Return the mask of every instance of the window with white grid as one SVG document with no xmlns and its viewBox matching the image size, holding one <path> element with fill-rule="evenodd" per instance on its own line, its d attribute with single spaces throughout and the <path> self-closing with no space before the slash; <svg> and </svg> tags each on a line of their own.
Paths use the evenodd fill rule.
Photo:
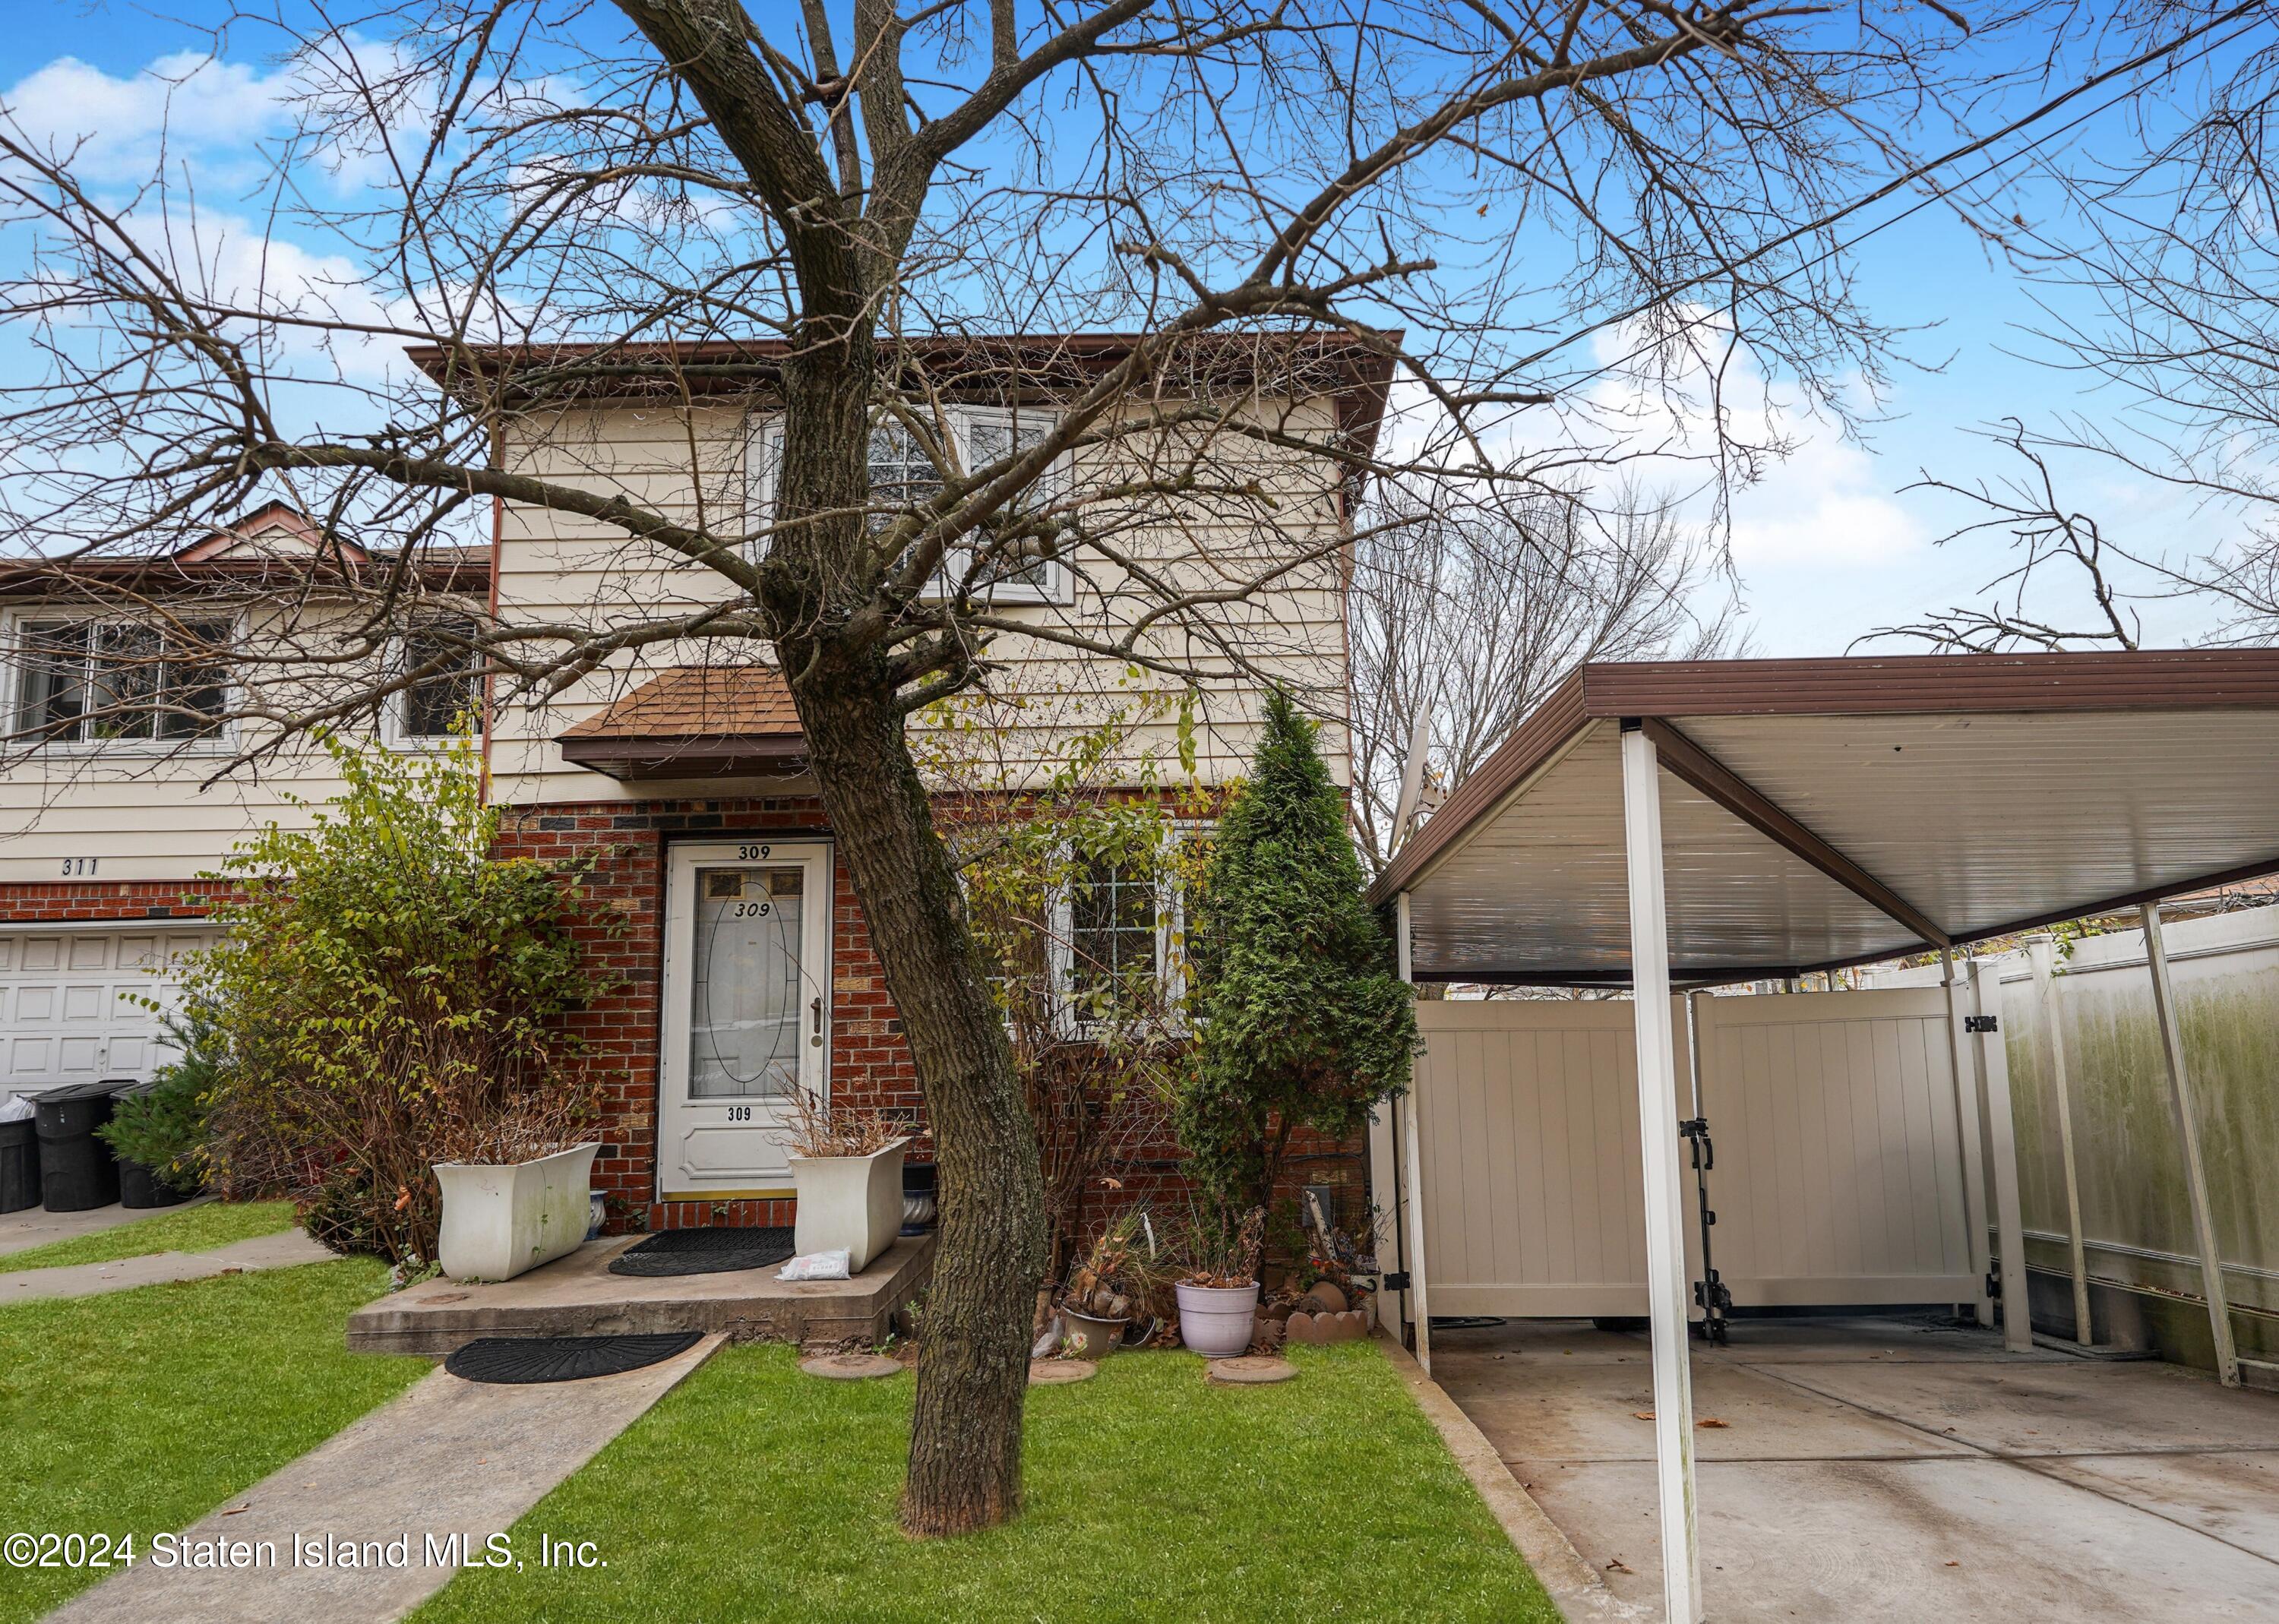
<svg viewBox="0 0 2279 1624">
<path fill-rule="evenodd" d="M 930 498 L 942 488 L 942 471 L 928 450 L 926 439 L 903 423 L 886 420 L 873 428 L 869 449 L 870 525 L 874 530 L 891 523 L 896 510 Z M 1050 415 L 1030 410 L 957 407 L 946 412 L 944 422 L 959 468 L 970 472 L 1037 446 L 1053 425 Z M 1038 555 L 1034 542 L 1025 542 L 1020 556 L 995 558 L 986 575 L 971 585 L 994 601 L 1016 603 L 1066 601 L 1071 580 L 1063 564 Z M 782 439 L 779 419 L 762 420 L 748 440 L 748 484 L 756 526 L 772 503 Z M 943 594 L 966 580 L 972 555 L 970 547 L 960 547 L 946 558 L 932 586 L 932 595 Z M 1047 502 L 1061 486 L 1061 471 L 1053 468 L 1022 494 L 1011 510 L 1017 513 Z"/>
</svg>

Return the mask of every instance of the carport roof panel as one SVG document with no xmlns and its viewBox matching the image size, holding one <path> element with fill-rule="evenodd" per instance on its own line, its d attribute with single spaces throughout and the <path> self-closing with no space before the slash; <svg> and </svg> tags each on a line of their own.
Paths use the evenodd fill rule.
<svg viewBox="0 0 2279 1624">
<path fill-rule="evenodd" d="M 1658 717 L 1958 941 L 2279 866 L 2279 650 L 2229 651 L 1601 664 L 1579 670 L 1451 798 L 1372 889 L 1377 900 L 1410 892 L 1415 967 L 1420 977 L 1625 981 L 1629 954 L 1615 717 Z M 1673 974 L 1693 980 L 1854 961 L 1922 946 L 1922 932 L 1906 928 L 1666 770 L 1661 794 Z"/>
</svg>

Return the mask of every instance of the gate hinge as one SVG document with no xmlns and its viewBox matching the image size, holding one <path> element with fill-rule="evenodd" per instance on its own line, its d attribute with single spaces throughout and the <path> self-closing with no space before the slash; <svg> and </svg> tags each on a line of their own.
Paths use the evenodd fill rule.
<svg viewBox="0 0 2279 1624">
<path fill-rule="evenodd" d="M 1411 1278 L 1408 1270 L 1388 1271 L 1381 1276 L 1380 1286 L 1384 1291 L 1399 1292 L 1409 1291 L 1411 1284 Z"/>
<path fill-rule="evenodd" d="M 1999 1017 L 1991 1015 L 1970 1015 L 1964 1017 L 1964 1030 L 1969 1034 L 1993 1033 L 1999 1031 Z"/>
</svg>

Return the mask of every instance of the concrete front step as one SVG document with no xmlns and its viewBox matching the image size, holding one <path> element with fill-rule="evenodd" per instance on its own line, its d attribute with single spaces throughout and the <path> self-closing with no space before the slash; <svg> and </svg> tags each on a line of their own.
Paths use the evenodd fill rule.
<svg viewBox="0 0 2279 1624">
<path fill-rule="evenodd" d="M 439 1278 L 376 1301 L 349 1316 L 346 1341 L 350 1351 L 441 1356 L 478 1337 L 633 1334 L 691 1330 L 742 1340 L 880 1342 L 890 1333 L 894 1313 L 923 1289 L 930 1277 L 936 1237 L 931 1235 L 898 1240 L 856 1277 L 845 1282 L 779 1282 L 774 1268 L 659 1278 L 610 1275 L 608 1262 L 641 1237 L 612 1237 L 587 1244 L 571 1255 L 508 1282 L 475 1285 Z"/>
</svg>

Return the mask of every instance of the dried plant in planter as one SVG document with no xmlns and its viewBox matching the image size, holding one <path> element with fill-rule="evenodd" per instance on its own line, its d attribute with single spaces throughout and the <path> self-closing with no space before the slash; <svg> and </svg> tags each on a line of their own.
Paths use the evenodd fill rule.
<svg viewBox="0 0 2279 1624">
<path fill-rule="evenodd" d="M 565 1090 L 518 1099 L 501 1115 L 440 1122 L 434 1133 L 434 1161 L 511 1165 L 534 1161 L 565 1151 L 591 1139 L 600 1105 L 590 1090 Z"/>
<path fill-rule="evenodd" d="M 1184 1283 L 1216 1288 L 1239 1288 L 1257 1282 L 1263 1245 L 1266 1208 L 1253 1207 L 1232 1238 L 1208 1224 L 1200 1222 L 1193 1228 L 1188 1267 L 1181 1277 Z"/>
<path fill-rule="evenodd" d="M 1108 1227 L 1070 1269 L 1059 1299 L 1063 1308 L 1099 1318 L 1140 1321 L 1163 1317 L 1166 1296 L 1177 1272 L 1159 1253 L 1150 1222 L 1142 1210 L 1129 1209 Z"/>
<path fill-rule="evenodd" d="M 794 1153 L 805 1158 L 863 1157 L 873 1154 L 909 1136 L 909 1125 L 886 1109 L 830 1103 L 801 1090 L 790 1095 L 791 1115 L 787 1129 L 787 1142 Z"/>
</svg>

